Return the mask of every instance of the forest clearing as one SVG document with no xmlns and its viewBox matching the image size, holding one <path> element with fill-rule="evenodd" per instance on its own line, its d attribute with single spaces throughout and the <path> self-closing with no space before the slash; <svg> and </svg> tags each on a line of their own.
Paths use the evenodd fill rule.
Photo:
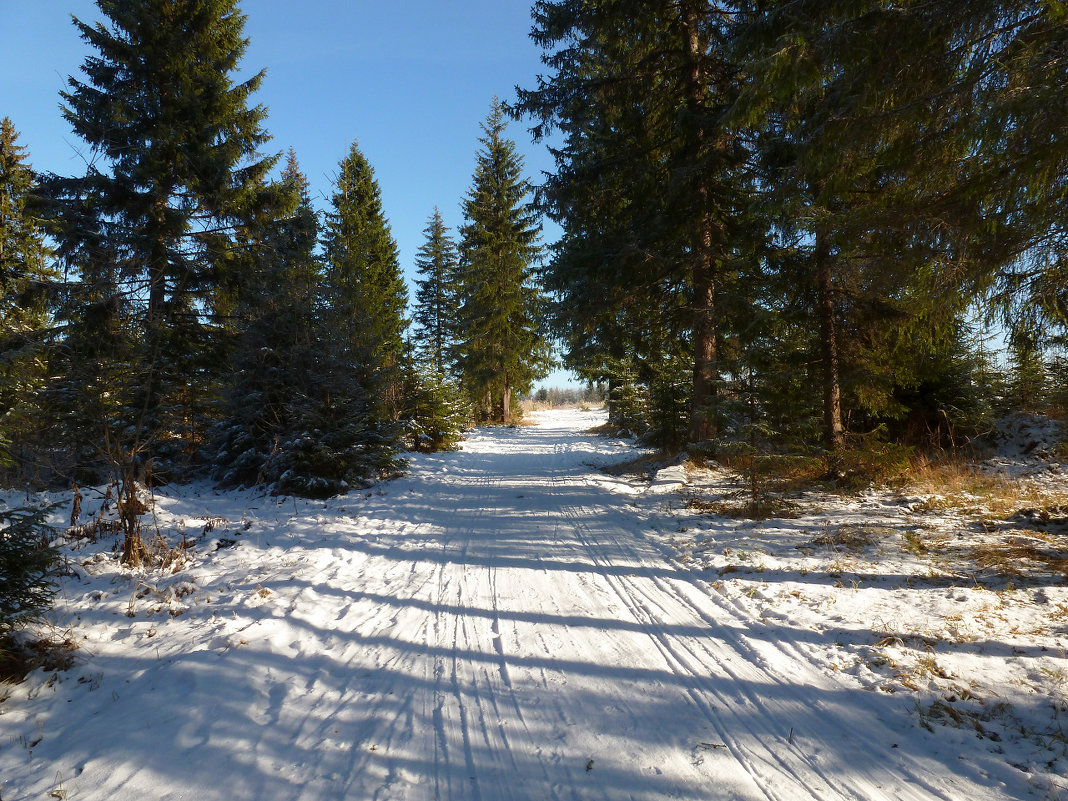
<svg viewBox="0 0 1068 801">
<path fill-rule="evenodd" d="M 0 704 L 0 795 L 4 799 L 480 799 L 1058 799 L 1068 792 L 1068 590 L 1063 579 L 1064 523 L 1009 507 L 1063 488 L 1060 465 L 1016 453 L 986 463 L 1016 495 L 870 489 L 853 494 L 805 493 L 789 517 L 753 521 L 708 508 L 736 502 L 737 476 L 682 461 L 639 474 L 610 467 L 650 456 L 628 440 L 587 433 L 606 419 L 601 411 L 534 412 L 530 427 L 478 429 L 457 452 L 413 455 L 409 475 L 375 488 L 322 501 L 273 496 L 260 489 L 220 492 L 203 483 L 157 489 L 145 517 L 170 547 L 188 543 L 166 567 L 135 572 L 119 564 L 121 534 L 68 540 L 61 545 L 67 569 L 54 612 L 56 635 L 74 641 L 69 668 L 35 671 Z M 35 499 L 57 502 L 56 521 L 69 514 L 69 493 Z M 97 519 L 99 503 L 87 491 L 83 519 Z"/>
</svg>

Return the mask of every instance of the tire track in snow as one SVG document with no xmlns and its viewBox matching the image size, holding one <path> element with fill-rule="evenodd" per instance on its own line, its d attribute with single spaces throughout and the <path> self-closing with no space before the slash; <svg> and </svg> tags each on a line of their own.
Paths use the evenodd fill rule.
<svg viewBox="0 0 1068 801">
<path fill-rule="evenodd" d="M 496 699 L 509 691 L 519 720 L 522 716 L 522 707 L 514 693 L 503 653 L 503 638 L 498 603 L 500 596 L 493 578 L 485 592 L 480 589 L 480 581 L 485 575 L 495 576 L 496 567 L 482 563 L 468 565 L 466 540 L 458 558 L 446 559 L 455 563 L 458 569 L 451 660 L 451 692 L 457 707 L 466 768 L 474 769 L 474 724 L 477 719 L 481 743 L 488 754 L 511 753 L 513 747 L 504 731 L 492 732 L 486 722 L 488 714 L 499 715 L 501 708 Z M 601 632 L 593 644 L 586 632 L 575 632 L 570 625 L 550 626 L 555 642 L 550 644 L 539 632 L 540 653 L 546 657 L 536 669 L 536 680 L 542 688 L 554 682 L 567 685 L 569 667 L 553 668 L 551 658 L 560 652 L 590 655 L 591 643 L 599 648 L 589 666 L 612 673 L 614 665 L 628 657 L 609 632 Z M 567 579 L 573 583 L 567 588 L 572 604 L 565 615 L 557 604 L 552 604 L 560 619 L 588 616 L 597 620 L 597 610 L 611 606 L 627 608 L 630 598 L 611 585 L 605 586 L 603 569 L 591 571 L 598 579 L 591 580 L 590 571 L 580 570 L 553 574 L 553 580 Z M 576 542 L 575 510 L 559 502 L 555 477 L 550 475 L 544 494 L 545 519 L 553 526 L 554 548 L 546 556 L 558 565 L 578 557 L 578 564 L 589 563 L 590 545 L 579 538 Z M 633 707 L 634 701 L 615 687 L 608 689 L 600 682 L 607 701 L 621 718 L 639 729 L 647 716 Z M 563 726 L 560 736 L 565 738 L 576 721 L 554 696 L 550 695 L 542 700 L 549 718 L 560 721 Z M 462 610 L 479 608 L 480 601 L 490 599 L 488 638 L 494 649 L 487 648 L 485 622 L 472 619 Z M 481 665 L 469 664 L 472 660 L 456 658 L 460 648 L 474 654 L 492 655 L 498 681 L 487 671 L 488 660 L 481 660 Z M 549 782 L 553 795 L 558 789 L 578 798 L 575 778 L 565 773 L 566 782 Z M 466 520 L 464 536 L 484 537 L 479 514 Z M 650 621 L 631 607 L 631 617 L 639 624 L 639 630 L 648 635 Z M 691 676 L 693 671 L 687 671 L 664 656 L 664 661 L 674 676 Z M 513 797 L 508 787 L 497 785 L 495 798 Z M 469 688 L 472 715 L 468 716 L 464 701 L 464 688 Z M 690 689 L 691 702 L 700 707 L 703 700 Z M 541 748 L 534 748 L 545 771 Z M 664 702 L 654 687 L 654 703 Z M 590 677 L 576 687 L 591 686 Z M 460 684 L 461 671 L 466 673 L 466 684 Z M 476 786 L 477 797 L 483 797 L 482 789 Z M 593 795 L 600 795 L 596 788 L 588 788 Z M 754 788 L 760 786 L 757 781 L 749 779 Z M 529 662 L 530 648 L 524 652 Z M 454 600 L 443 594 L 439 598 Z M 582 700 L 572 696 L 572 702 Z M 774 799 L 786 796 L 768 796 Z"/>
<path fill-rule="evenodd" d="M 669 670 L 680 679 L 679 683 L 691 702 L 712 725 L 729 752 L 751 778 L 753 788 L 772 801 L 788 801 L 787 797 L 781 795 L 767 786 L 767 771 L 759 771 L 754 761 L 771 762 L 792 775 L 797 774 L 767 748 L 765 757 L 751 756 L 753 748 L 742 744 L 737 736 L 731 734 L 716 711 L 716 704 L 728 709 L 736 702 L 711 689 L 689 662 L 680 656 L 678 645 L 660 631 L 662 627 L 657 617 L 650 612 L 650 606 L 659 607 L 662 613 L 666 612 L 656 599 L 637 591 L 635 582 L 630 582 L 607 568 L 613 565 L 603 549 L 598 545 L 584 520 L 594 516 L 590 512 L 567 503 L 565 492 L 558 491 L 559 482 L 554 474 L 553 491 L 561 498 L 560 509 L 570 528 L 588 553 L 601 581 L 608 586 L 664 659 Z M 804 786 L 797 788 L 812 798 L 821 798 L 819 794 Z M 711 703 L 705 698 L 706 694 L 714 696 L 715 703 Z M 695 682 L 701 687 L 701 692 L 690 685 Z M 646 560 L 636 557 L 635 562 L 642 564 Z M 717 659 L 715 667 L 723 668 Z M 643 571 L 639 566 L 634 575 Z M 565 447 L 557 446 L 558 453 Z M 755 738 L 755 732 L 748 733 Z"/>
<path fill-rule="evenodd" d="M 833 756 L 861 753 L 834 732 L 844 705 L 818 697 L 835 689 L 832 681 L 802 688 L 782 666 L 808 664 L 786 626 L 778 655 L 754 646 L 751 616 L 681 570 L 676 578 L 659 547 L 636 534 L 637 516 L 581 464 L 586 452 L 607 453 L 582 434 L 537 431 L 494 432 L 469 452 L 425 461 L 411 476 L 322 534 L 306 556 L 303 533 L 263 560 L 292 562 L 275 585 L 274 618 L 261 618 L 269 640 L 251 678 L 259 693 L 253 751 L 263 791 L 233 797 L 309 801 L 342 798 L 400 801 L 658 801 L 662 798 L 791 801 L 795 799 L 932 801 L 949 795 L 924 786 L 912 763 L 896 753 L 890 766 L 871 765 L 885 756 L 870 754 L 839 776 Z M 787 731 L 800 720 L 819 728 L 787 743 Z M 727 748 L 696 747 L 705 739 Z M 292 782 L 287 796 L 277 776 Z"/>
<path fill-rule="evenodd" d="M 807 798 L 928 801 L 946 797 L 901 763 L 883 770 L 852 764 L 847 785 L 821 757 L 843 748 L 822 729 L 790 746 L 785 740 L 791 717 L 834 719 L 835 709 L 805 697 L 753 648 L 745 633 L 751 618 L 725 598 L 663 573 L 664 554 L 635 538 L 628 512 L 602 487 L 604 502 L 570 450 L 580 440 L 573 436 L 547 449 L 556 453 L 546 474 L 494 475 L 491 463 L 476 463 L 457 484 L 442 483 L 452 511 L 435 526 L 386 525 L 370 510 L 358 521 L 385 534 L 384 546 L 362 560 L 321 561 L 310 585 L 357 587 L 335 633 L 352 635 L 347 651 L 364 672 L 337 685 L 339 713 L 326 716 L 316 730 L 301 728 L 301 739 L 322 741 L 347 708 L 361 707 L 353 744 L 380 743 L 381 751 L 347 754 L 340 749 L 320 756 L 315 773 L 337 782 L 345 797 L 467 800 L 660 798 L 653 781 L 630 793 L 624 784 L 597 783 L 601 776 L 639 777 L 629 755 L 610 753 L 627 739 L 658 754 L 680 755 L 663 789 L 673 797 L 704 798 L 697 781 L 718 789 L 721 773 L 736 774 L 737 792 L 716 789 L 711 797 L 758 798 L 779 801 Z M 674 741 L 676 732 L 643 730 L 666 721 L 664 710 L 673 707 L 690 744 L 709 737 L 692 724 L 703 719 L 725 750 L 702 752 Z M 413 520 L 420 513 L 398 493 L 375 510 L 393 521 Z M 532 529 L 511 527 L 508 517 L 527 503 L 545 533 L 545 542 L 528 539 Z M 522 600 L 506 598 L 507 579 L 533 578 Z M 387 674 L 422 678 L 387 695 Z M 558 437 L 530 432 L 519 446 L 543 447 Z M 784 658 L 806 661 L 791 638 L 779 649 Z M 601 721 L 619 721 L 627 731 L 597 730 Z M 592 774 L 582 769 L 586 751 L 597 760 Z M 309 722 L 329 703 L 324 698 L 311 707 Z M 626 626 L 601 628 L 615 614 Z M 312 610 L 319 600 L 311 593 L 302 597 Z M 305 797 L 325 797 L 319 784 Z M 391 754 L 411 754 L 409 765 Z M 685 632 L 707 628 L 708 637 Z M 521 558 L 507 549 L 513 539 Z"/>
<path fill-rule="evenodd" d="M 402 551 L 394 549 L 393 560 L 356 560 L 333 548 L 322 569 L 308 578 L 309 586 L 330 588 L 337 607 L 331 628 L 322 639 L 312 636 L 303 649 L 308 653 L 330 650 L 335 639 L 342 643 L 336 662 L 342 668 L 319 682 L 318 691 L 323 694 L 325 687 L 336 700 L 331 709 L 321 700 L 310 707 L 306 718 L 319 721 L 314 731 L 295 726 L 298 740 L 325 743 L 315 750 L 315 781 L 303 794 L 310 799 L 322 798 L 327 788 L 336 788 L 346 793 L 362 784 L 362 776 L 379 776 L 383 788 L 407 782 L 415 775 L 402 766 L 377 757 L 407 743 L 413 736 L 414 687 L 393 689 L 392 676 L 412 671 L 413 657 L 380 646 L 366 651 L 358 646 L 357 637 L 388 638 L 403 622 L 404 614 L 366 599 L 362 593 L 348 588 L 380 585 L 384 591 L 391 585 L 406 586 L 413 595 L 422 589 L 429 577 L 415 576 Z M 312 604 L 306 614 L 300 614 L 299 604 L 291 616 L 315 620 L 316 604 Z M 404 533 L 414 538 L 417 527 L 411 527 Z M 309 601 L 315 594 L 301 593 Z"/>
<path fill-rule="evenodd" d="M 759 708 L 760 704 L 747 692 L 744 699 L 728 698 L 704 677 L 709 667 L 715 667 L 720 675 L 724 675 L 741 687 L 741 677 L 729 669 L 718 654 L 709 662 L 694 659 L 693 651 L 680 639 L 661 633 L 658 619 L 649 609 L 657 605 L 658 599 L 636 589 L 635 583 L 604 572 L 603 578 L 614 590 L 633 618 L 641 624 L 654 646 L 661 654 L 672 673 L 680 678 L 680 685 L 698 685 L 685 687 L 685 691 L 693 704 L 714 727 L 719 737 L 753 780 L 754 786 L 770 801 L 790 801 L 802 793 L 812 799 L 835 798 L 849 799 L 856 796 L 840 794 L 817 766 L 808 765 L 809 772 L 819 777 L 823 786 L 813 787 L 801 777 L 806 772 L 766 742 L 768 732 L 758 732 L 740 715 L 732 715 L 733 722 L 745 728 L 751 742 L 744 742 L 724 720 L 718 709 L 732 711 L 742 702 L 745 706 Z M 782 792 L 774 788 L 774 781 L 781 773 L 796 779 L 798 785 Z M 594 555 L 598 547 L 582 531 L 577 513 L 574 518 L 578 535 Z M 598 554 L 592 559 L 599 568 L 607 565 Z M 776 744 L 781 745 L 780 736 Z"/>
<path fill-rule="evenodd" d="M 858 757 L 849 764 L 855 772 L 846 788 L 841 779 L 829 774 L 779 732 L 767 727 L 770 721 L 789 717 L 789 710 L 774 710 L 750 687 L 759 684 L 774 686 L 788 692 L 797 686 L 784 681 L 782 676 L 756 667 L 767 660 L 738 635 L 750 621 L 740 609 L 711 593 L 699 593 L 700 601 L 708 600 L 729 617 L 731 626 L 711 616 L 675 586 L 684 581 L 666 579 L 649 570 L 650 554 L 639 552 L 629 531 L 600 528 L 609 538 L 614 554 L 610 555 L 587 521 L 597 519 L 596 510 L 573 506 L 554 475 L 554 488 L 561 500 L 560 509 L 607 584 L 660 653 L 694 705 L 713 726 L 731 754 L 753 778 L 756 787 L 771 801 L 789 801 L 802 797 L 817 799 L 900 799 L 904 801 L 958 798 L 957 791 L 946 792 L 930 783 L 920 765 L 910 765 L 899 753 L 896 767 L 905 774 L 863 769 L 863 765 L 879 766 L 868 750 L 859 751 L 840 742 L 822 744 L 831 753 L 846 746 Z M 681 616 L 708 626 L 709 636 L 704 638 L 678 636 L 664 631 L 664 620 L 678 621 Z M 829 717 L 831 713 L 822 702 L 803 700 L 795 691 L 793 700 L 813 719 Z M 639 566 L 633 570 L 633 580 L 614 569 L 620 554 Z M 799 662 L 808 662 L 793 642 L 787 641 L 780 650 Z M 739 696 L 729 697 L 711 675 L 726 678 Z M 759 728 L 750 724 L 756 711 L 765 725 Z M 820 739 L 824 732 L 806 733 L 806 740 Z M 865 722 L 870 726 L 875 721 L 874 709 Z M 744 739 L 734 731 L 735 726 L 746 731 Z M 713 650 L 707 642 L 721 644 Z M 737 707 L 746 707 L 744 716 Z M 844 722 L 841 731 L 850 729 Z"/>
<path fill-rule="evenodd" d="M 443 536 L 439 586 L 434 617 L 438 645 L 452 652 L 448 658 L 435 657 L 435 706 L 436 754 L 445 754 L 444 766 L 449 775 L 446 798 L 497 799 L 515 798 L 516 785 L 506 775 L 519 770 L 518 754 L 532 754 L 535 745 L 509 672 L 498 603 L 497 570 L 493 565 L 469 564 L 467 558 L 473 539 L 484 539 L 494 522 L 488 513 L 499 500 L 503 476 L 475 482 L 479 492 L 462 521 L 450 526 Z M 451 777 L 456 773 L 447 756 L 450 749 L 444 700 L 447 695 L 453 705 L 463 759 L 463 778 L 454 784 Z M 463 610 L 480 610 L 488 600 L 489 614 L 466 615 Z M 487 757 L 498 767 L 488 776 L 485 761 Z M 493 656 L 492 670 L 485 659 L 474 659 L 473 655 Z M 519 726 L 510 734 L 505 724 L 510 720 Z M 449 543 L 456 543 L 457 554 L 448 555 Z M 546 797 L 551 800 L 560 797 L 553 791 Z M 548 784 L 549 778 L 543 767 L 543 777 Z M 435 769 L 440 778 L 440 765 Z"/>
<path fill-rule="evenodd" d="M 467 710 L 464 700 L 463 673 L 459 652 L 463 632 L 461 618 L 457 615 L 448 615 L 440 610 L 451 606 L 451 589 L 456 578 L 456 604 L 461 606 L 463 599 L 463 580 L 471 534 L 484 512 L 484 500 L 496 482 L 489 478 L 476 483 L 479 488 L 473 507 L 461 525 L 449 527 L 441 536 L 441 558 L 438 568 L 438 586 L 435 600 L 434 627 L 438 655 L 434 657 L 435 734 L 435 784 L 439 789 L 443 783 L 449 797 L 453 797 L 453 790 L 458 789 L 461 796 L 469 795 L 475 801 L 481 801 L 481 793 L 477 778 Z M 467 785 L 456 776 L 451 756 L 449 729 L 450 722 L 459 729 L 459 749 L 463 759 L 463 774 L 470 776 L 471 790 L 466 793 L 461 788 Z M 449 545 L 455 539 L 459 539 L 459 555 L 449 559 Z M 447 661 L 441 654 L 444 650 L 452 651 Z M 451 701 L 450 709 L 446 707 L 446 699 Z"/>
<path fill-rule="evenodd" d="M 449 797 L 462 797 L 481 801 L 487 777 L 481 776 L 476 755 L 480 738 L 490 745 L 485 729 L 477 666 L 464 656 L 465 652 L 483 653 L 483 644 L 476 628 L 480 621 L 446 609 L 463 610 L 468 603 L 469 585 L 484 572 L 479 566 L 468 566 L 467 555 L 474 535 L 485 526 L 486 511 L 497 494 L 502 477 L 493 477 L 475 481 L 476 493 L 462 519 L 454 522 L 441 536 L 441 557 L 438 570 L 439 582 L 435 600 L 434 627 L 438 655 L 433 658 L 434 670 L 435 784 L 439 789 L 444 785 Z M 450 753 L 459 750 L 463 760 L 462 766 L 453 763 Z M 450 743 L 450 729 L 458 736 L 459 744 Z M 450 555 L 450 545 L 454 547 L 455 553 Z"/>
</svg>

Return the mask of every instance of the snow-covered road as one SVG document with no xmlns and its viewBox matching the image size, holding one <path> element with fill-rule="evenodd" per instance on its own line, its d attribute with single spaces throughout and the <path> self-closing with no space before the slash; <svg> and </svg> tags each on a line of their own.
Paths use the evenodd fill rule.
<svg viewBox="0 0 1068 801">
<path fill-rule="evenodd" d="M 471 801 L 570 799 L 971 799 L 1021 798 L 1031 789 L 1010 771 L 992 777 L 915 722 L 904 697 L 872 692 L 809 657 L 815 631 L 757 618 L 715 587 L 717 575 L 679 569 L 649 531 L 660 504 L 636 482 L 608 476 L 591 466 L 634 455 L 618 442 L 582 433 L 599 421 L 593 412 L 541 415 L 535 428 L 480 431 L 459 452 L 415 457 L 409 475 L 376 491 L 323 502 L 195 491 L 159 498 L 161 524 L 199 534 L 197 515 L 233 521 L 207 534 L 197 562 L 172 576 L 131 579 L 109 562 L 88 560 L 66 591 L 74 633 L 83 639 L 79 666 L 64 674 L 37 674 L 0 708 L 0 795 L 4 801 L 53 797 L 117 801 L 153 799 L 238 800 L 393 799 Z"/>
</svg>

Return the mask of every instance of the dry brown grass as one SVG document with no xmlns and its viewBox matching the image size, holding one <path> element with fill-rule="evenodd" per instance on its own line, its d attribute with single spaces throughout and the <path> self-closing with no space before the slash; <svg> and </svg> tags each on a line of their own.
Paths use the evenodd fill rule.
<svg viewBox="0 0 1068 801">
<path fill-rule="evenodd" d="M 1003 705 L 996 705 L 981 714 L 966 708 L 957 708 L 952 706 L 952 702 L 936 701 L 926 707 L 918 706 L 920 724 L 929 731 L 934 732 L 931 721 L 960 728 L 972 727 L 979 738 L 988 738 L 996 742 L 1002 738 L 995 730 L 984 727 L 983 723 L 989 724 L 995 719 L 1005 717 L 1008 709 Z"/>
<path fill-rule="evenodd" d="M 824 530 L 807 544 L 797 547 L 802 549 L 822 546 L 857 553 L 872 547 L 882 541 L 894 536 L 896 532 L 886 527 L 845 524 L 832 529 Z"/>
<path fill-rule="evenodd" d="M 641 455 L 625 462 L 608 465 L 602 468 L 603 472 L 613 476 L 632 475 L 641 475 L 651 477 L 664 463 L 669 457 L 666 453 L 652 453 Z"/>
<path fill-rule="evenodd" d="M 0 683 L 16 684 L 24 680 L 29 673 L 39 668 L 49 671 L 67 670 L 74 665 L 74 654 L 77 649 L 77 642 L 70 636 L 65 635 L 48 638 L 37 639 L 27 642 L 19 642 L 9 635 L 0 639 Z"/>
<path fill-rule="evenodd" d="M 1068 575 L 1068 536 L 1062 532 L 1068 525 L 1068 491 L 1004 475 L 979 470 L 965 462 L 919 462 L 910 475 L 907 490 L 929 496 L 913 509 L 914 513 L 946 511 L 960 515 L 966 523 L 982 531 L 982 541 L 961 551 L 961 555 L 978 569 L 1006 577 L 1026 576 L 1043 572 Z M 924 543 L 915 553 L 926 553 L 933 543 Z"/>
<path fill-rule="evenodd" d="M 95 543 L 101 535 L 121 533 L 122 529 L 122 524 L 120 520 L 102 519 L 98 518 L 87 523 L 69 526 L 64 535 L 71 539 L 85 539 Z"/>
<path fill-rule="evenodd" d="M 769 490 L 788 494 L 812 489 L 822 483 L 827 473 L 827 463 L 825 458 L 783 454 L 747 454 L 727 457 L 722 460 L 722 465 L 742 477 L 751 477 L 755 475 L 758 483 Z"/>
<path fill-rule="evenodd" d="M 602 403 L 593 402 L 578 400 L 570 403 L 566 402 L 538 401 L 527 398 L 525 398 L 516 404 L 524 412 L 562 410 L 578 409 L 583 411 L 592 410 L 599 410 L 604 408 Z M 618 431 L 620 427 L 617 425 L 611 430 Z"/>
<path fill-rule="evenodd" d="M 902 489 L 931 496 L 925 500 L 918 510 L 952 510 L 967 513 L 1006 517 L 1025 507 L 1053 508 L 1062 505 L 1068 505 L 1068 490 L 1053 490 L 1009 476 L 980 470 L 974 465 L 963 461 L 945 461 L 935 462 L 919 459 L 902 481 Z"/>
<path fill-rule="evenodd" d="M 766 520 L 773 519 L 786 519 L 797 517 L 799 513 L 799 505 L 781 498 L 771 497 L 760 498 L 755 501 L 749 498 L 729 500 L 708 501 L 695 496 L 687 500 L 687 508 L 696 510 L 700 513 L 738 519 Z"/>
<path fill-rule="evenodd" d="M 1036 569 L 1043 569 L 1068 576 L 1068 537 L 1040 536 L 1035 532 L 1011 532 L 994 540 L 980 544 L 971 551 L 971 558 L 978 567 L 1004 575 L 1021 575 L 1033 573 Z"/>
<path fill-rule="evenodd" d="M 619 424 L 605 423 L 585 430 L 585 433 L 600 436 L 615 436 L 621 429 Z"/>
<path fill-rule="evenodd" d="M 693 456 L 685 463 L 688 470 L 713 469 L 724 469 L 730 473 L 729 482 L 731 489 L 727 495 L 713 500 L 694 495 L 687 502 L 687 507 L 702 513 L 726 517 L 759 520 L 793 518 L 798 516 L 801 506 L 791 498 L 811 488 L 826 471 L 826 464 L 822 459 L 792 455 L 737 454 L 730 456 L 724 456 L 720 462 L 710 462 L 701 455 Z"/>
</svg>

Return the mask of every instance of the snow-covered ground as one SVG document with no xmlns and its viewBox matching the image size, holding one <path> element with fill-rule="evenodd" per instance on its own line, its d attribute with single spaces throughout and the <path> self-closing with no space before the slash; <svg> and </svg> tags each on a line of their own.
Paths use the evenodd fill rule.
<svg viewBox="0 0 1068 801">
<path fill-rule="evenodd" d="M 973 526 L 959 508 L 926 496 L 871 492 L 850 498 L 808 498 L 791 519 L 754 522 L 709 515 L 691 501 L 727 493 L 729 478 L 716 470 L 667 467 L 651 482 L 597 469 L 636 456 L 630 443 L 583 433 L 602 420 L 595 412 L 562 411 L 533 414 L 534 427 L 477 431 L 457 453 L 415 456 L 408 476 L 371 491 L 321 502 L 183 486 L 158 493 L 151 528 L 172 543 L 191 540 L 183 565 L 146 573 L 120 569 L 113 539 L 65 543 L 74 576 L 64 579 L 56 613 L 58 629 L 78 639 L 75 667 L 64 672 L 35 672 L 0 705 L 0 799 L 166 799 L 445 799 L 478 801 L 568 799 L 1068 799 L 1068 587 L 1051 562 L 1024 565 L 1015 577 L 983 560 L 983 545 L 1034 535 L 1045 549 L 1064 555 L 1063 532 L 1055 526 L 992 530 Z M 101 504 L 87 498 L 87 516 Z"/>
</svg>

